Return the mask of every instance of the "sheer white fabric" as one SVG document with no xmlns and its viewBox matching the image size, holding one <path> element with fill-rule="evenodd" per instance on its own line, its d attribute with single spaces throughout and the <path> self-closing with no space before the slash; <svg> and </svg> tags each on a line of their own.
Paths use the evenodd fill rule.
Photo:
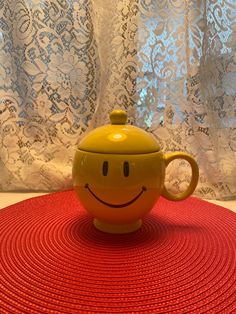
<svg viewBox="0 0 236 314">
<path fill-rule="evenodd" d="M 236 5 L 234 0 L 160 1 L 155 0 L 50 0 L 1 0 L 0 5 L 0 133 L 1 137 L 0 164 L 0 190 L 57 190 L 71 187 L 71 170 L 74 153 L 79 141 L 86 131 L 109 122 L 109 112 L 117 107 L 127 110 L 130 122 L 154 134 L 164 151 L 182 150 L 193 154 L 200 166 L 200 180 L 195 194 L 201 197 L 224 199 L 236 197 L 236 19 Z M 166 182 L 171 190 L 178 192 L 188 184 L 191 175 L 187 163 L 181 162 L 168 167 Z"/>
</svg>

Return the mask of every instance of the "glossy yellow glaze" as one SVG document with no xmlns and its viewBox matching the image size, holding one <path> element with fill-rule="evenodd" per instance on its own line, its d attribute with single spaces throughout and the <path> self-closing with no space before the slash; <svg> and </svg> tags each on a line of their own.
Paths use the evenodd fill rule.
<svg viewBox="0 0 236 314">
<path fill-rule="evenodd" d="M 152 135 L 137 127 L 130 125 L 126 125 L 124 124 L 127 118 L 125 111 L 116 111 L 111 113 L 111 125 L 105 125 L 97 128 L 92 131 L 80 141 L 79 148 L 80 150 L 98 153 L 121 154 L 141 154 L 155 152 L 159 151 L 160 147 L 156 140 Z M 122 112 L 123 114 L 119 113 Z"/>
<path fill-rule="evenodd" d="M 75 189 L 84 207 L 96 218 L 107 223 L 122 224 L 126 224 L 131 223 L 135 220 L 142 217 L 153 207 L 163 188 L 165 163 L 161 152 L 146 154 L 129 155 L 99 154 L 84 152 L 79 150 L 76 152 L 73 170 L 73 180 Z M 108 162 L 108 168 L 107 175 L 103 175 L 103 168 L 104 162 Z M 125 177 L 124 168 L 127 162 L 129 166 L 129 175 Z"/>
<path fill-rule="evenodd" d="M 183 200 L 190 196 L 194 191 L 197 185 L 199 177 L 199 169 L 197 164 L 193 157 L 186 153 L 182 152 L 175 152 L 171 153 L 167 153 L 163 155 L 164 159 L 166 167 L 167 167 L 170 162 L 176 159 L 183 159 L 187 161 L 190 165 L 192 170 L 192 178 L 187 190 L 179 194 L 173 194 L 168 191 L 165 187 L 164 185 L 163 189 L 162 194 L 166 199 L 174 201 L 178 201 Z"/>
<path fill-rule="evenodd" d="M 198 181 L 198 166 L 192 157 L 186 153 L 180 152 L 164 154 L 159 150 L 159 146 L 155 139 L 146 132 L 136 127 L 123 125 L 127 118 L 125 112 L 121 111 L 116 111 L 111 113 L 111 120 L 113 124 L 98 128 L 88 134 L 81 142 L 75 154 L 72 173 L 73 177 L 73 182 L 75 190 L 86 210 L 92 214 L 94 218 L 94 224 L 96 228 L 105 232 L 114 233 L 125 233 L 132 232 L 138 229 L 142 223 L 141 218 L 151 210 L 158 198 L 162 195 L 169 200 L 178 201 L 187 198 L 194 190 Z M 192 179 L 190 184 L 186 191 L 178 195 L 172 194 L 165 188 L 164 184 L 166 167 L 173 159 L 181 158 L 189 162 L 192 169 Z"/>
</svg>

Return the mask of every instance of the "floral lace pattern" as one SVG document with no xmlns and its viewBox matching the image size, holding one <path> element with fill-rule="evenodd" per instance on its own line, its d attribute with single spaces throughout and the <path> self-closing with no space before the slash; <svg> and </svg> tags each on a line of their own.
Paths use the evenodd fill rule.
<svg viewBox="0 0 236 314">
<path fill-rule="evenodd" d="M 200 180 L 195 194 L 201 197 L 224 199 L 236 197 L 236 31 L 235 27 L 236 5 L 234 0 L 182 0 L 176 1 L 134 0 L 15 0 L 0 1 L 1 20 L 0 25 L 0 128 L 1 141 L 0 160 L 0 190 L 53 190 L 64 189 L 72 185 L 71 170 L 74 153 L 81 137 L 90 129 L 109 122 L 109 112 L 116 107 L 128 110 L 129 122 L 145 129 L 156 137 L 164 151 L 187 151 L 195 157 L 200 167 Z M 188 163 L 180 161 L 171 163 L 167 170 L 166 185 L 173 191 L 178 192 L 186 187 L 191 177 Z"/>
<path fill-rule="evenodd" d="M 1 190 L 54 190 L 66 188 L 71 185 L 71 165 L 75 148 L 81 136 L 87 128 L 96 106 L 98 83 L 97 73 L 98 63 L 97 49 L 93 33 L 91 13 L 92 9 L 89 1 L 35 1 L 16 0 L 18 1 L 0 1 L 1 16 L 0 47 L 0 125 L 1 137 L 0 170 L 1 174 L 0 185 Z"/>
</svg>

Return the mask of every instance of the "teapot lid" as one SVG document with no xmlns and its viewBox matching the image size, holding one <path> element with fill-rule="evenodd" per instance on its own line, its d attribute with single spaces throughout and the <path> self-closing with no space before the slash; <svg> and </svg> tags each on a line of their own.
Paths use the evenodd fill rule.
<svg viewBox="0 0 236 314">
<path fill-rule="evenodd" d="M 90 132 L 81 140 L 78 148 L 84 151 L 97 153 L 124 154 L 140 154 L 151 153 L 159 151 L 160 147 L 156 140 L 152 135 L 145 131 L 140 128 L 130 125 L 125 124 L 127 120 L 127 115 L 125 111 L 121 110 L 113 110 L 110 115 L 111 124 L 102 126 L 95 129 Z"/>
</svg>

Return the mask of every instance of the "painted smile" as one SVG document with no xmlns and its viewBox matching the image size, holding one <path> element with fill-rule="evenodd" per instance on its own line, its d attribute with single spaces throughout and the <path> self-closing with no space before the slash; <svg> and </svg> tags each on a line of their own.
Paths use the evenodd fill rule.
<svg viewBox="0 0 236 314">
<path fill-rule="evenodd" d="M 111 204 L 104 201 L 99 198 L 90 188 L 88 184 L 85 184 L 85 188 L 89 190 L 88 191 L 93 195 L 93 197 L 101 203 L 107 206 L 114 208 L 120 208 L 128 206 L 135 202 L 142 194 L 143 192 L 147 190 L 146 187 L 143 186 L 141 191 L 131 200 L 130 201 L 123 204 Z"/>
</svg>

